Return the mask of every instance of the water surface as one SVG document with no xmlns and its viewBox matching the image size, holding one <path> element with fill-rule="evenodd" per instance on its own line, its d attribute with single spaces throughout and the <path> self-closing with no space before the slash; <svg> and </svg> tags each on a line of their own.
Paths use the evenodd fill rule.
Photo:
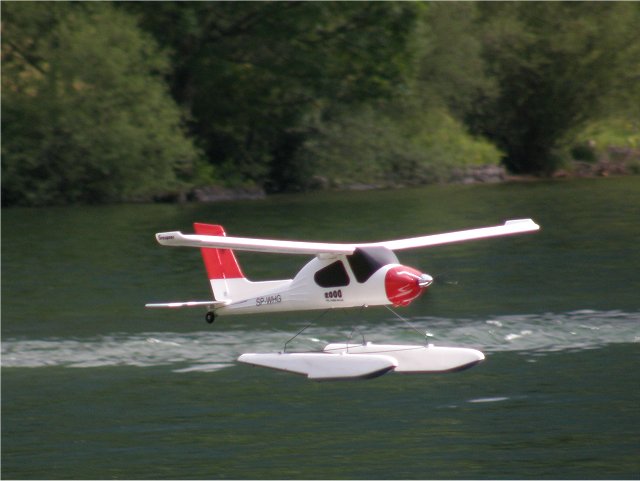
<svg viewBox="0 0 640 481">
<path fill-rule="evenodd" d="M 638 371 L 640 364 L 640 178 L 481 186 L 439 186 L 399 191 L 325 193 L 206 205 L 146 205 L 2 210 L 2 477 L 6 478 L 339 478 L 374 479 L 639 478 L 640 394 Z M 145 311 L 144 302 L 209 298 L 208 287 L 197 249 L 158 247 L 152 234 L 170 229 L 190 232 L 192 221 L 223 223 L 230 235 L 345 242 L 380 240 L 491 225 L 522 217 L 533 217 L 543 228 L 536 234 L 398 253 L 401 261 L 436 276 L 434 287 L 408 308 L 397 310 L 407 323 L 385 308 L 337 311 L 324 315 L 312 312 L 222 318 L 209 327 L 201 310 Z M 235 364 L 240 353 L 281 350 L 287 339 L 311 322 L 311 326 L 292 342 L 293 349 L 320 349 L 325 343 L 361 337 L 374 341 L 468 346 L 485 351 L 488 360 L 466 372 L 437 375 L 387 375 L 371 381 L 314 383 L 298 376 Z M 253 279 L 288 278 L 307 261 L 305 257 L 241 253 L 239 259 L 246 274 Z"/>
</svg>

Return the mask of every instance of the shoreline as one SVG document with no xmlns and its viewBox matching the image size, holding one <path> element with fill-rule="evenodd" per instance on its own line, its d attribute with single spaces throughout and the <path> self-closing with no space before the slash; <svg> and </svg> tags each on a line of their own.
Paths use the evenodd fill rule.
<svg viewBox="0 0 640 481">
<path fill-rule="evenodd" d="M 152 196 L 126 199 L 117 202 L 35 205 L 31 206 L 21 205 L 2 205 L 2 209 L 21 208 L 54 207 L 88 205 L 151 204 L 210 204 L 229 201 L 252 200 L 260 200 L 267 199 L 275 195 L 283 195 L 308 192 L 340 192 L 378 190 L 393 190 L 440 185 L 465 185 L 527 183 L 555 181 L 568 181 L 576 179 L 594 179 L 598 178 L 640 176 L 640 158 L 635 158 L 621 160 L 600 160 L 596 162 L 572 161 L 570 165 L 548 176 L 509 174 L 503 166 L 483 166 L 457 170 L 445 181 L 433 182 L 398 183 L 394 182 L 378 183 L 332 183 L 318 176 L 312 178 L 307 190 L 272 193 L 259 186 L 230 187 L 218 185 L 198 186 L 187 190 L 163 192 Z"/>
<path fill-rule="evenodd" d="M 455 171 L 447 181 L 428 183 L 335 183 L 316 175 L 311 181 L 309 191 L 359 191 L 389 189 L 399 189 L 411 187 L 434 185 L 466 185 L 512 183 L 524 183 L 554 180 L 565 180 L 610 177 L 631 176 L 640 174 L 640 164 L 607 160 L 602 160 L 595 162 L 572 161 L 569 167 L 561 169 L 549 176 L 509 174 L 504 167 L 494 165 L 468 168 Z M 169 193 L 165 195 L 153 197 L 149 202 L 158 203 L 211 203 L 240 200 L 260 200 L 275 195 L 258 186 L 247 186 L 235 188 L 216 185 L 198 187 L 182 193 Z"/>
</svg>

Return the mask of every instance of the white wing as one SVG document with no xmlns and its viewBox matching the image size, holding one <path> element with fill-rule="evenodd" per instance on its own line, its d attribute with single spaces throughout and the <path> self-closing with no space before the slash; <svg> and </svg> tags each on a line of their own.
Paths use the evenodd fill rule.
<svg viewBox="0 0 640 481">
<path fill-rule="evenodd" d="M 535 223 L 532 219 L 507 220 L 504 225 L 467 230 L 419 237 L 368 244 L 368 246 L 382 246 L 392 250 L 398 250 L 439 245 L 492 237 L 516 234 L 530 232 L 539 230 L 540 226 Z"/>
<path fill-rule="evenodd" d="M 220 236 L 197 235 L 185 234 L 177 231 L 156 234 L 157 241 L 162 245 L 173 246 L 207 247 L 214 248 L 232 249 L 245 251 L 264 252 L 288 254 L 305 254 L 309 255 L 328 254 L 352 254 L 358 245 L 352 244 L 323 243 L 277 240 Z"/>
<path fill-rule="evenodd" d="M 162 245 L 218 248 L 248 251 L 290 254 L 323 255 L 350 255 L 359 247 L 383 247 L 393 250 L 398 250 L 439 245 L 477 239 L 537 231 L 540 227 L 531 219 L 507 220 L 504 225 L 460 231 L 449 233 L 372 243 L 352 244 L 307 242 L 218 236 L 182 234 L 180 231 L 160 233 L 156 234 L 157 241 Z"/>
</svg>

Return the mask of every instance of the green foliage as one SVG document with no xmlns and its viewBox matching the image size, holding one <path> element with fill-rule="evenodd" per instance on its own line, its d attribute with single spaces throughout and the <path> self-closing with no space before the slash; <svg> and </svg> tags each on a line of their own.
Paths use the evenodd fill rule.
<svg viewBox="0 0 640 481">
<path fill-rule="evenodd" d="M 568 2 L 554 2 L 494 3 L 481 3 L 485 56 L 489 73 L 499 83 L 499 94 L 492 98 L 481 98 L 483 109 L 469 117 L 476 131 L 485 134 L 506 151 L 506 165 L 513 171 L 549 175 L 561 164 L 562 158 L 559 154 L 570 139 L 589 121 L 611 113 L 625 99 L 635 98 L 637 106 L 640 102 L 637 85 L 637 77 L 640 59 L 640 5 L 636 3 Z"/>
<path fill-rule="evenodd" d="M 599 161 L 603 165 L 613 166 L 618 169 L 625 170 L 636 174 L 640 172 L 640 117 L 633 119 L 626 119 L 622 117 L 603 119 L 589 123 L 583 131 L 577 134 L 569 150 L 569 154 L 574 160 L 592 163 Z"/>
<path fill-rule="evenodd" d="M 74 202 L 99 202 L 141 198 L 180 187 L 180 177 L 189 177 L 198 157 L 197 151 L 182 132 L 180 112 L 169 96 L 161 76 L 168 68 L 167 57 L 159 51 L 153 39 L 138 29 L 133 19 L 105 3 L 55 3 L 43 8 L 37 3 L 8 3 L 3 4 L 2 149 L 2 195 L 4 204 L 44 204 Z"/>
<path fill-rule="evenodd" d="M 616 118 L 610 119 L 605 119 L 591 123 L 575 138 L 579 141 L 591 141 L 596 149 L 602 149 L 611 146 L 615 146 L 640 150 L 640 117 L 633 119 Z"/>
<path fill-rule="evenodd" d="M 413 66 L 411 74 L 407 81 L 411 86 L 414 101 L 420 102 L 424 108 L 444 107 L 459 120 L 463 120 L 478 107 L 477 99 L 495 95 L 497 86 L 494 78 L 487 75 L 483 55 L 483 46 L 481 40 L 481 28 L 478 24 L 478 5 L 473 2 L 434 2 L 429 4 L 418 21 L 410 42 L 410 47 L 413 57 Z"/>
<path fill-rule="evenodd" d="M 500 157 L 513 172 L 549 175 L 572 155 L 593 160 L 613 144 L 623 149 L 637 149 L 637 127 L 640 116 L 640 4 L 632 2 L 109 2 L 8 2 L 3 2 L 2 81 L 2 198 L 4 205 L 115 201 L 150 198 L 184 191 L 199 185 L 259 186 L 273 192 L 304 189 L 319 175 L 337 184 L 402 184 L 446 181 L 469 165 L 494 165 Z"/>
<path fill-rule="evenodd" d="M 156 4 L 152 10 L 143 3 L 124 4 L 123 7 L 139 12 L 145 26 L 173 51 L 172 87 L 175 98 L 192 113 L 191 131 L 199 138 L 209 158 L 226 178 L 254 180 L 274 191 L 294 189 L 306 174 L 293 160 L 297 149 L 304 140 L 307 121 L 328 105 L 356 105 L 392 93 L 401 77 L 406 57 L 405 41 L 415 17 L 416 4 L 356 2 L 168 2 Z"/>
<path fill-rule="evenodd" d="M 326 179 L 332 185 L 353 184 L 399 185 L 449 181 L 459 176 L 461 170 L 471 166 L 499 164 L 501 152 L 486 140 L 469 135 L 461 120 L 474 108 L 473 100 L 481 92 L 492 92 L 495 87 L 490 79 L 484 74 L 481 45 L 474 33 L 479 29 L 474 25 L 476 4 L 436 3 L 422 6 L 417 15 L 415 28 L 408 39 L 409 59 L 401 87 L 392 98 L 368 104 L 361 108 L 327 108 L 323 120 L 316 122 L 297 159 L 298 165 L 302 165 L 317 178 Z"/>
<path fill-rule="evenodd" d="M 466 167 L 498 164 L 501 154 L 494 146 L 485 140 L 474 138 L 467 133 L 463 125 L 444 110 L 435 109 L 423 110 L 407 104 L 400 106 L 392 102 L 377 109 L 368 106 L 355 112 L 351 111 L 318 126 L 317 134 L 308 139 L 300 153 L 302 163 L 309 165 L 316 177 L 324 179 L 332 185 L 357 184 L 391 185 L 420 184 L 453 180 Z"/>
</svg>

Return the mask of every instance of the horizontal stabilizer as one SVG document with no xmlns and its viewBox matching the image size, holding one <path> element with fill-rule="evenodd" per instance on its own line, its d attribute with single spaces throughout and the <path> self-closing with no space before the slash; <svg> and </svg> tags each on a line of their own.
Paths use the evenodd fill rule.
<svg viewBox="0 0 640 481">
<path fill-rule="evenodd" d="M 211 300 L 209 301 L 190 301 L 180 302 L 158 303 L 151 303 L 145 304 L 145 307 L 150 308 L 171 308 L 192 307 L 205 306 L 218 307 L 228 304 L 226 302 Z"/>
</svg>

